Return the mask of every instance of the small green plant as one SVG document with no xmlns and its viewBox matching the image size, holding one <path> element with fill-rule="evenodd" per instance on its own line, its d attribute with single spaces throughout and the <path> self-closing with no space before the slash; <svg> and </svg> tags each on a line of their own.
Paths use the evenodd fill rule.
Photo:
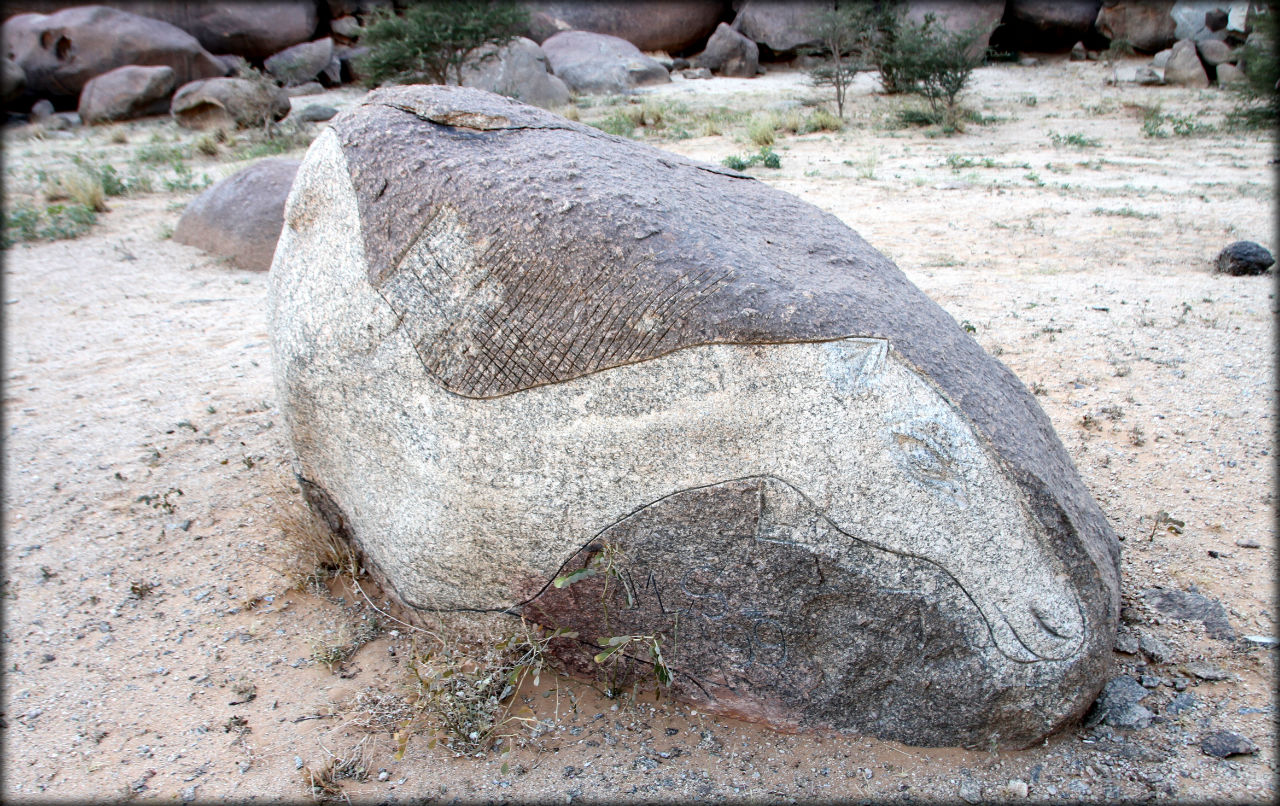
<svg viewBox="0 0 1280 806">
<path fill-rule="evenodd" d="M 815 14 L 811 35 L 820 44 L 813 54 L 825 56 L 829 60 L 810 70 L 811 81 L 817 86 L 829 86 L 833 89 L 836 103 L 837 117 L 843 119 L 848 89 L 859 69 L 866 69 L 873 59 L 881 29 L 893 23 L 886 12 L 873 3 L 847 3 Z"/>
<path fill-rule="evenodd" d="M 1087 137 L 1080 133 L 1075 133 L 1064 135 L 1054 132 L 1050 132 L 1049 135 L 1051 141 L 1055 147 L 1061 147 L 1068 146 L 1076 148 L 1089 148 L 1098 147 L 1102 144 L 1100 139 Z"/>
<path fill-rule="evenodd" d="M 1236 107 L 1227 115 L 1227 126 L 1240 129 L 1273 129 L 1280 120 L 1280 61 L 1276 57 L 1275 48 L 1280 39 L 1280 13 L 1273 4 L 1259 4 L 1259 11 L 1254 22 L 1254 33 L 1246 43 L 1237 50 L 1238 65 L 1245 75 L 1245 81 L 1232 85 L 1232 90 L 1236 97 Z"/>
<path fill-rule="evenodd" d="M 1130 206 L 1127 205 L 1123 207 L 1115 209 L 1110 209 L 1099 207 L 1095 207 L 1092 212 L 1096 215 L 1123 217 L 1139 219 L 1153 219 L 1158 218 L 1158 214 L 1141 212 Z"/>
<path fill-rule="evenodd" d="M 734 170 L 741 171 L 759 164 L 767 168 L 777 169 L 781 167 L 781 161 L 779 155 L 771 148 L 763 145 L 757 153 L 743 156 L 730 156 L 722 160 L 722 164 Z"/>
<path fill-rule="evenodd" d="M 46 224 L 38 232 L 38 238 L 49 240 L 57 240 L 74 239 L 88 232 L 96 220 L 96 212 L 90 207 L 79 204 L 60 205 L 54 204 L 45 208 Z"/>
<path fill-rule="evenodd" d="M 844 122 L 841 116 L 834 115 L 826 109 L 818 108 L 805 117 L 797 133 L 806 134 L 821 131 L 839 132 L 844 128 Z"/>
<path fill-rule="evenodd" d="M 760 117 L 752 120 L 748 125 L 747 132 L 748 139 L 756 146 L 765 147 L 772 146 L 776 141 L 776 130 L 774 122 L 766 117 Z"/>
<path fill-rule="evenodd" d="M 161 142 L 152 142 L 139 147 L 134 154 L 134 161 L 143 164 L 161 165 L 182 161 L 188 157 L 187 150 L 181 147 Z"/>
<path fill-rule="evenodd" d="M 931 12 L 919 23 L 899 18 L 890 27 L 878 55 L 882 84 L 889 90 L 918 94 L 926 99 L 935 118 L 939 118 L 944 132 L 958 131 L 961 127 L 961 117 L 958 104 L 959 97 L 971 79 L 973 71 L 983 62 L 984 52 L 978 45 L 992 29 L 977 26 L 958 32 L 948 31 Z"/>
<path fill-rule="evenodd" d="M 38 238 L 37 229 L 40 219 L 40 212 L 29 205 L 14 205 L 3 210 L 3 235 L 0 241 L 0 247 L 7 249 L 18 243 L 36 240 Z"/>
<path fill-rule="evenodd" d="M 373 14 L 361 38 L 361 45 L 371 48 L 369 53 L 360 59 L 361 68 L 373 86 L 391 80 L 406 83 L 427 81 L 435 84 L 462 83 L 463 66 L 476 60 L 481 49 L 488 45 L 503 45 L 527 29 L 529 15 L 525 8 L 510 2 L 490 2 L 486 0 L 452 0 L 408 5 L 401 13 L 380 8 Z"/>
<path fill-rule="evenodd" d="M 172 192 L 185 192 L 202 189 L 210 185 L 212 181 L 208 174 L 203 174 L 200 179 L 196 179 L 190 167 L 184 162 L 175 162 L 172 167 L 174 171 L 174 178 L 162 178 L 162 184 L 165 190 Z"/>
</svg>

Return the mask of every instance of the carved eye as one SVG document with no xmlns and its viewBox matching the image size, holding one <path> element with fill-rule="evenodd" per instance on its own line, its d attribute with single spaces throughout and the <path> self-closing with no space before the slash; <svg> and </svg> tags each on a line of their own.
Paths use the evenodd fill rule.
<svg viewBox="0 0 1280 806">
<path fill-rule="evenodd" d="M 943 426 L 935 422 L 903 423 L 891 429 L 892 451 L 897 462 L 911 477 L 921 485 L 962 508 L 968 505 L 963 485 L 963 479 L 956 467 L 957 462 L 946 431 Z"/>
</svg>

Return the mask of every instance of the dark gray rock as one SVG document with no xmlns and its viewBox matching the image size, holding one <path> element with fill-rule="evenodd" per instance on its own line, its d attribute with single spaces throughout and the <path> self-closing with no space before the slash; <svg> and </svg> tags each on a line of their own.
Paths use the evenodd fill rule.
<svg viewBox="0 0 1280 806">
<path fill-rule="evenodd" d="M 225 75 L 225 67 L 191 35 L 162 21 L 102 6 L 83 6 L 66 9 L 50 15 L 21 14 L 4 21 L 2 35 L 7 52 L 24 70 L 28 91 L 36 95 L 77 98 L 91 78 L 125 65 L 166 66 L 173 68 L 177 85 L 199 79 Z"/>
<path fill-rule="evenodd" d="M 1117 635 L 1114 646 L 1115 650 L 1123 653 L 1132 655 L 1138 653 L 1140 649 L 1139 638 L 1134 634 L 1125 632 Z"/>
<path fill-rule="evenodd" d="M 1154 53 L 1173 44 L 1176 38 L 1176 23 L 1171 13 L 1174 4 L 1172 0 L 1119 0 L 1115 3 L 1105 2 L 1099 10 L 1095 23 L 1096 30 L 1109 40 L 1126 39 L 1136 50 L 1146 53 Z"/>
<path fill-rule="evenodd" d="M 1102 723 L 1122 729 L 1141 729 L 1149 726 L 1154 714 L 1139 703 L 1151 692 L 1132 676 L 1122 675 L 1109 680 L 1086 716 L 1084 722 L 1087 727 Z"/>
<path fill-rule="evenodd" d="M 1237 755 L 1252 755 L 1258 752 L 1256 745 L 1246 737 L 1230 731 L 1221 730 L 1209 733 L 1202 737 L 1200 747 L 1203 753 L 1218 758 L 1225 758 Z"/>
<path fill-rule="evenodd" d="M 166 113 L 169 108 L 169 98 L 174 89 L 176 77 L 172 68 L 165 66 L 146 67 L 138 66 L 125 66 L 105 73 L 90 80 L 81 93 L 78 108 L 79 115 L 86 123 L 95 124 Z"/>
<path fill-rule="evenodd" d="M 713 75 L 709 69 L 705 67 L 695 67 L 681 70 L 680 74 L 683 78 L 693 80 L 709 80 L 713 78 Z"/>
<path fill-rule="evenodd" d="M 696 59 L 697 63 L 717 74 L 730 77 L 755 77 L 759 67 L 759 50 L 756 43 L 732 29 L 728 24 L 721 23 L 707 43 L 707 47 Z"/>
<path fill-rule="evenodd" d="M 1102 0 L 1008 0 L 1003 20 L 1007 30 L 1001 32 L 1007 41 L 1018 43 L 1019 49 L 1035 52 L 1053 52 L 1066 48 L 1090 35 Z"/>
<path fill-rule="evenodd" d="M 1140 638 L 1139 645 L 1141 650 L 1156 663 L 1166 663 L 1173 659 L 1173 653 L 1167 644 L 1154 636 L 1149 634 L 1143 634 Z"/>
<path fill-rule="evenodd" d="M 1217 272 L 1235 276 L 1246 276 L 1263 274 L 1275 263 L 1274 258 L 1268 250 L 1255 242 L 1247 241 L 1237 241 L 1224 248 L 1216 258 L 1215 268 Z"/>
<path fill-rule="evenodd" d="M 293 159 L 274 158 L 261 160 L 207 189 L 188 204 L 173 234 L 173 240 L 230 259 L 231 263 L 241 268 L 257 271 L 269 269 L 282 226 L 284 205 L 300 163 Z"/>
<path fill-rule="evenodd" d="M 1229 623 L 1226 612 L 1221 603 L 1198 593 L 1156 588 L 1143 590 L 1143 596 L 1147 603 L 1163 614 L 1179 620 L 1192 620 L 1202 622 L 1209 636 L 1221 640 L 1234 640 L 1235 634 Z"/>
<path fill-rule="evenodd" d="M 605 34 L 626 40 L 642 51 L 665 51 L 673 54 L 686 52 L 701 45 L 712 32 L 728 8 L 726 0 L 594 0 L 590 2 L 573 2 L 528 2 L 531 38 L 541 43 L 557 33 L 574 30 Z"/>
<path fill-rule="evenodd" d="M 1086 61 L 1088 57 L 1088 52 L 1083 42 L 1084 41 L 1077 41 L 1071 48 L 1069 56 L 1070 61 Z"/>
<path fill-rule="evenodd" d="M 313 80 L 334 61 L 334 47 L 332 38 L 325 37 L 318 40 L 297 44 L 271 56 L 264 63 L 264 67 L 268 73 L 286 85 L 297 85 Z"/>
<path fill-rule="evenodd" d="M 741 6 L 733 22 L 733 28 L 749 39 L 768 48 L 773 54 L 790 53 L 802 48 L 818 44 L 814 34 L 815 24 L 820 14 L 835 7 L 833 0 L 746 0 Z"/>
<path fill-rule="evenodd" d="M 1186 672 L 1200 679 L 1212 682 L 1228 680 L 1232 677 L 1230 674 L 1219 667 L 1206 661 L 1193 661 L 1186 664 L 1183 668 Z"/>
<path fill-rule="evenodd" d="M 1170 716 L 1178 716 L 1188 712 L 1198 707 L 1198 702 L 1193 694 L 1187 693 L 1182 693 L 1174 695 L 1163 709 L 1163 713 Z"/>
<path fill-rule="evenodd" d="M 294 114 L 294 117 L 305 122 L 320 122 L 327 121 L 334 117 L 338 112 L 336 108 L 320 104 L 310 104 Z"/>
<path fill-rule="evenodd" d="M 30 120 L 38 123 L 46 121 L 54 115 L 56 108 L 50 100 L 46 99 L 40 99 L 31 105 L 29 114 Z"/>
<path fill-rule="evenodd" d="M 992 32 L 1000 23 L 1005 11 L 1006 0 L 905 0 L 906 18 L 918 24 L 923 23 L 926 16 L 932 14 L 941 28 L 954 34 L 978 29 L 984 32 L 971 48 L 970 56 L 980 58 L 988 46 Z"/>
<path fill-rule="evenodd" d="M 462 85 L 503 95 L 545 109 L 553 109 L 566 105 L 570 99 L 569 89 L 564 81 L 550 73 L 550 65 L 544 51 L 530 39 L 518 37 L 500 48 L 490 46 L 477 52 L 475 60 L 464 69 Z"/>
<path fill-rule="evenodd" d="M 622 93 L 636 87 L 669 82 L 669 74 L 658 62 L 640 52 L 634 45 L 617 37 L 580 31 L 568 31 L 553 36 L 544 41 L 541 46 L 555 75 L 563 81 L 572 92 L 588 94 L 599 93 Z"/>
<path fill-rule="evenodd" d="M 1229 14 L 1226 10 L 1219 8 L 1215 8 L 1205 12 L 1204 24 L 1207 29 L 1214 32 L 1226 30 L 1229 18 Z"/>
<path fill-rule="evenodd" d="M 189 83 L 179 88 L 172 98 L 170 112 L 180 126 L 193 129 L 246 128 L 263 126 L 266 122 L 282 120 L 291 110 L 288 96 L 280 88 L 265 82 L 235 78 L 216 78 Z"/>
<path fill-rule="evenodd" d="M 299 170 L 271 274 L 273 365 L 301 476 L 341 520 L 394 591 L 412 608 L 496 610 L 579 628 L 583 641 L 554 649 L 569 663 L 593 669 L 591 638 L 627 634 L 656 636 L 628 647 L 620 674 L 643 673 L 653 641 L 659 641 L 672 673 L 672 692 L 707 709 L 784 726 L 858 731 L 918 744 L 1028 745 L 1081 716 L 1101 686 L 1114 641 L 1118 605 L 1118 544 L 1032 394 L 901 273 L 837 218 L 739 173 L 647 147 L 491 94 L 458 87 L 416 86 L 379 90 L 333 120 Z"/>
</svg>

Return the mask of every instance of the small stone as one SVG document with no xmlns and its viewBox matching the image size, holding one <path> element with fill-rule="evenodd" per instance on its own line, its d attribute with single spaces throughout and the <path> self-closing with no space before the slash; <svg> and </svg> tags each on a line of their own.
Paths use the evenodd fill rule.
<svg viewBox="0 0 1280 806">
<path fill-rule="evenodd" d="M 1087 51 L 1083 41 L 1078 41 L 1071 49 L 1069 57 L 1070 61 L 1085 61 L 1087 57 Z"/>
<path fill-rule="evenodd" d="M 300 96 L 320 94 L 324 92 L 324 87 L 318 82 L 312 81 L 283 89 L 285 93 L 288 97 L 296 97 Z"/>
<path fill-rule="evenodd" d="M 680 71 L 680 75 L 686 79 L 710 79 L 713 77 L 711 72 L 708 68 L 702 67 L 690 68 Z"/>
<path fill-rule="evenodd" d="M 1208 681 L 1220 681 L 1230 679 L 1230 674 L 1218 667 L 1207 662 L 1201 661 L 1193 661 L 1182 667 L 1184 671 L 1198 678 Z"/>
<path fill-rule="evenodd" d="M 1249 241 L 1237 241 L 1224 248 L 1216 258 L 1216 272 L 1235 276 L 1257 275 L 1266 272 L 1275 262 L 1270 252 L 1259 244 Z"/>
<path fill-rule="evenodd" d="M 1180 692 L 1185 691 L 1189 684 L 1189 679 L 1182 677 L 1174 678 L 1173 684 L 1174 690 Z"/>
<path fill-rule="evenodd" d="M 1244 548 L 1255 549 L 1260 547 L 1260 545 L 1256 540 L 1249 538 L 1236 539 L 1235 544 L 1239 547 Z"/>
<path fill-rule="evenodd" d="M 181 801 L 184 803 L 189 803 L 195 800 L 196 796 L 196 789 L 198 785 L 193 785 L 185 788 L 181 791 Z"/>
<path fill-rule="evenodd" d="M 962 799 L 968 803 L 975 804 L 981 802 L 983 797 L 981 787 L 977 782 L 970 779 L 963 780 L 959 787 L 959 794 Z"/>
<path fill-rule="evenodd" d="M 1015 779 L 1010 781 L 1006 789 L 1010 796 L 1020 798 L 1024 798 L 1028 796 L 1029 792 L 1029 788 L 1027 783 L 1019 779 Z"/>
<path fill-rule="evenodd" d="M 30 119 L 34 122 L 40 122 L 46 120 L 54 114 L 55 110 L 53 103 L 47 99 L 40 99 L 33 104 L 29 112 Z"/>
<path fill-rule="evenodd" d="M 1114 647 L 1116 651 L 1126 654 L 1134 655 L 1140 651 L 1139 637 L 1131 633 L 1121 633 L 1117 635 Z"/>
<path fill-rule="evenodd" d="M 1164 708 L 1164 713 L 1171 716 L 1177 716 L 1182 714 L 1197 707 L 1198 703 L 1194 696 L 1189 693 L 1181 693 L 1174 696 Z"/>
<path fill-rule="evenodd" d="M 1150 635 L 1142 635 L 1139 641 L 1140 649 L 1149 657 L 1157 663 L 1166 663 L 1172 658 L 1172 650 L 1162 641 Z"/>
<path fill-rule="evenodd" d="M 1273 636 L 1251 635 L 1247 635 L 1242 638 L 1247 643 L 1253 645 L 1267 647 L 1275 647 L 1280 641 L 1280 640 Z"/>
<path fill-rule="evenodd" d="M 1150 66 L 1144 66 L 1138 68 L 1135 74 L 1135 82 L 1141 85 L 1160 85 L 1164 83 L 1164 79 L 1158 71 Z"/>
<path fill-rule="evenodd" d="M 295 769 L 302 769 L 304 763 L 303 759 L 299 756 L 295 756 L 294 759 Z"/>
<path fill-rule="evenodd" d="M 1152 689 L 1160 687 L 1162 684 L 1162 680 L 1159 676 L 1153 675 L 1142 675 L 1139 680 L 1140 684 L 1145 688 Z"/>
<path fill-rule="evenodd" d="M 1218 758 L 1225 758 L 1235 755 L 1252 755 L 1258 752 L 1256 745 L 1247 738 L 1236 733 L 1228 731 L 1215 731 L 1204 736 L 1201 740 L 1200 748 L 1205 754 Z"/>
<path fill-rule="evenodd" d="M 1024 57 L 1019 59 L 1020 66 L 1027 67 L 1033 67 L 1039 65 L 1039 60 L 1033 57 Z"/>
<path fill-rule="evenodd" d="M 329 120 L 335 116 L 338 112 L 336 108 L 329 106 L 318 104 L 310 104 L 298 112 L 295 116 L 298 119 L 307 122 L 321 122 Z"/>
<path fill-rule="evenodd" d="M 391 777 L 388 771 L 384 769 L 379 771 L 377 778 L 381 782 L 385 782 Z"/>
</svg>

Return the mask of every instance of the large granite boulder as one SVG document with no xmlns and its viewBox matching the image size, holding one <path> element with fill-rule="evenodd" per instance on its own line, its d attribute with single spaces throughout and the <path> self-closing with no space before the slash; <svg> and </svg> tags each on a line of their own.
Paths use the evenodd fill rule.
<svg viewBox="0 0 1280 806">
<path fill-rule="evenodd" d="M 1008 0 L 1004 21 L 1007 29 L 1001 33 L 1001 40 L 1015 44 L 1019 50 L 1037 52 L 1069 49 L 1073 43 L 1089 38 L 1101 4 L 1101 0 Z"/>
<path fill-rule="evenodd" d="M 235 54 L 254 61 L 259 61 L 289 46 L 310 39 L 317 26 L 318 16 L 316 3 L 312 0 L 124 0 L 106 0 L 97 4 L 166 22 L 194 36 L 204 48 L 214 54 Z M 34 13 L 50 14 L 78 4 L 73 0 L 18 0 L 6 4 L 6 13 Z"/>
<path fill-rule="evenodd" d="M 87 83 L 81 93 L 77 110 L 84 123 L 95 124 L 130 119 L 168 112 L 171 94 L 175 85 L 175 74 L 172 68 L 165 66 L 146 67 L 131 65 L 118 68 L 93 78 Z"/>
<path fill-rule="evenodd" d="M 597 0 L 586 2 L 534 2 L 526 4 L 530 14 L 530 36 L 540 42 L 560 32 L 574 30 L 605 34 L 625 39 L 643 51 L 666 51 L 670 53 L 682 53 L 698 47 L 706 41 L 728 9 L 729 3 L 724 0 Z"/>
<path fill-rule="evenodd" d="M 1104 0 L 1095 21 L 1096 30 L 1109 40 L 1127 40 L 1132 47 L 1145 53 L 1154 53 L 1171 46 L 1176 40 L 1176 24 L 1171 12 L 1174 5 L 1173 0 Z"/>
<path fill-rule="evenodd" d="M 613 36 L 582 31 L 567 31 L 553 36 L 544 41 L 541 46 L 555 75 L 563 81 L 572 92 L 587 94 L 614 94 L 626 92 L 636 87 L 669 82 L 671 77 L 662 65 L 625 40 Z"/>
<path fill-rule="evenodd" d="M 173 234 L 173 240 L 229 259 L 232 264 L 243 269 L 265 271 L 269 269 L 282 227 L 284 207 L 300 163 L 297 159 L 271 158 L 261 160 L 208 188 L 188 204 Z"/>
<path fill-rule="evenodd" d="M 1005 11 L 1005 0 L 906 0 L 906 18 L 910 21 L 919 24 L 932 14 L 942 29 L 955 33 L 967 32 L 973 30 L 982 31 L 981 35 L 974 43 L 969 54 L 975 58 L 981 57 L 988 46 L 993 32 L 1000 23 Z"/>
<path fill-rule="evenodd" d="M 503 95 L 545 109 L 552 109 L 566 105 L 570 98 L 569 89 L 563 80 L 550 73 L 550 65 L 544 51 L 530 39 L 518 37 L 501 47 L 490 45 L 478 51 L 474 60 L 463 67 L 462 85 Z"/>
<path fill-rule="evenodd" d="M 815 31 L 819 15 L 834 8 L 834 0 L 745 0 L 739 9 L 732 26 L 746 37 L 765 47 L 774 54 L 790 53 L 804 47 L 816 46 L 818 42 Z"/>
<path fill-rule="evenodd" d="M 1 34 L 7 54 L 22 67 L 26 75 L 28 91 L 33 95 L 76 98 L 91 78 L 125 65 L 164 65 L 173 69 L 178 84 L 225 74 L 225 67 L 191 35 L 165 22 L 103 6 L 81 6 L 49 14 L 21 14 L 5 20 Z"/>
<path fill-rule="evenodd" d="M 292 109 L 289 97 L 284 90 L 268 82 L 239 78 L 214 78 L 189 83 L 180 87 L 171 100 L 170 113 L 179 125 L 193 129 L 223 129 L 259 127 L 286 117 Z"/>
<path fill-rule="evenodd" d="M 578 630 L 581 641 L 558 650 L 588 667 L 601 639 L 632 634 L 660 642 L 674 693 L 707 709 L 789 727 L 856 731 L 919 744 L 1028 745 L 1083 714 L 1105 681 L 1119 608 L 1118 542 L 1032 394 L 888 261 L 837 218 L 741 173 L 680 157 L 486 93 L 458 87 L 418 86 L 379 90 L 333 120 L 308 151 L 291 194 L 268 288 L 274 375 L 305 490 L 331 523 L 348 531 L 399 597 L 413 608 L 503 611 Z M 642 665 L 650 645 L 623 650 Z"/>
<path fill-rule="evenodd" d="M 734 30 L 727 23 L 721 23 L 708 42 L 706 48 L 695 60 L 697 64 L 719 75 L 731 77 L 753 77 L 757 75 L 759 67 L 759 49 L 756 43 Z"/>
</svg>

